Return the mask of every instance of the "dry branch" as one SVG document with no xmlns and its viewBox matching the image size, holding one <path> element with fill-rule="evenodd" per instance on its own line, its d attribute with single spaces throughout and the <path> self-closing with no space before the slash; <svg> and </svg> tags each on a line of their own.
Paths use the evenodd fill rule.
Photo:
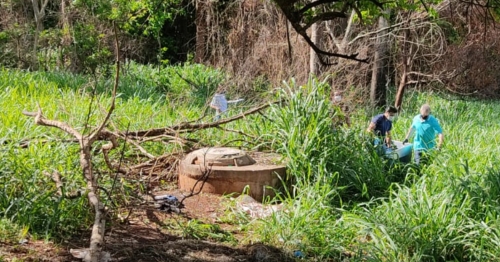
<svg viewBox="0 0 500 262">
<path fill-rule="evenodd" d="M 160 136 L 164 135 L 169 136 L 176 136 L 181 133 L 186 133 L 193 132 L 205 129 L 217 127 L 221 125 L 229 123 L 243 118 L 248 115 L 256 113 L 268 107 L 273 103 L 264 104 L 232 117 L 220 120 L 215 122 L 205 123 L 192 123 L 188 122 L 164 128 L 151 129 L 147 130 L 132 131 L 125 133 L 117 133 L 121 136 L 125 136 L 130 137 L 135 139 L 139 138 Z M 103 130 L 104 134 L 112 135 L 114 134 L 109 131 Z"/>
<path fill-rule="evenodd" d="M 71 250 L 72 254 L 86 262 L 95 262 L 108 261 L 110 257 L 109 253 L 103 251 L 106 219 L 106 209 L 99 197 L 99 187 L 97 179 L 93 172 L 91 148 L 93 143 L 99 138 L 105 137 L 110 140 L 109 144 L 103 146 L 103 153 L 111 149 L 117 144 L 114 138 L 107 133 L 102 135 L 104 129 L 112 114 L 115 107 L 116 91 L 118 87 L 120 63 L 119 62 L 119 49 L 117 31 L 115 26 L 116 71 L 115 80 L 112 95 L 112 99 L 111 104 L 104 119 L 98 127 L 89 135 L 84 135 L 66 123 L 59 121 L 46 119 L 43 115 L 41 107 L 38 104 L 38 112 L 31 112 L 23 111 L 23 115 L 34 117 L 36 125 L 54 127 L 60 129 L 73 136 L 79 141 L 80 151 L 80 164 L 86 184 L 87 195 L 90 203 L 94 209 L 95 214 L 90 243 L 89 248 L 76 250 Z"/>
<path fill-rule="evenodd" d="M 105 157 L 105 161 L 109 168 L 123 174 L 132 175 L 136 175 L 145 173 L 152 174 L 155 170 L 159 168 L 163 170 L 170 167 L 175 169 L 178 158 L 173 154 L 164 155 L 155 157 L 144 150 L 139 144 L 139 143 L 154 140 L 166 138 L 184 145 L 188 142 L 193 143 L 198 143 L 198 141 L 181 137 L 180 134 L 194 132 L 205 129 L 212 128 L 221 128 L 222 125 L 238 120 L 252 114 L 259 113 L 264 109 L 274 103 L 269 103 L 258 106 L 238 115 L 215 122 L 205 123 L 197 123 L 187 122 L 168 127 L 148 130 L 121 132 L 113 132 L 106 129 L 102 130 L 102 139 L 120 138 L 133 145 L 141 151 L 144 155 L 150 159 L 149 161 L 128 167 L 118 167 L 109 161 L 106 154 Z M 230 132 L 237 132 L 243 135 L 250 136 L 238 131 L 232 130 Z M 139 141 L 138 143 L 132 140 Z"/>
<path fill-rule="evenodd" d="M 77 191 L 69 193 L 63 194 L 63 189 L 64 185 L 61 179 L 61 176 L 59 172 L 55 171 L 51 174 L 46 171 L 45 171 L 42 173 L 46 176 L 51 178 L 54 182 L 56 186 L 57 191 L 56 191 L 58 196 L 63 197 L 69 199 L 74 199 L 79 197 L 83 194 L 82 193 L 81 191 Z"/>
</svg>

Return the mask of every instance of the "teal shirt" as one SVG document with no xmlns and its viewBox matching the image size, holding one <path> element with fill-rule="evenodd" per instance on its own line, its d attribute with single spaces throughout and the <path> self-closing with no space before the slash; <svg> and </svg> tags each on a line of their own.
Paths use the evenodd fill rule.
<svg viewBox="0 0 500 262">
<path fill-rule="evenodd" d="M 424 150 L 433 149 L 436 145 L 436 134 L 442 134 L 442 130 L 437 119 L 430 114 L 427 120 L 422 120 L 420 114 L 415 116 L 412 123 L 412 127 L 415 131 L 415 135 L 413 143 L 413 150 Z"/>
</svg>

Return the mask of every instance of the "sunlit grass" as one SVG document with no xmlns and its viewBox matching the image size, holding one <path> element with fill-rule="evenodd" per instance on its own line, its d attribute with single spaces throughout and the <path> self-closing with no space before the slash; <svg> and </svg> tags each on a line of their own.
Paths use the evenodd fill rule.
<svg viewBox="0 0 500 262">
<path fill-rule="evenodd" d="M 27 227 L 23 228 L 18 225 L 7 219 L 0 219 L 0 232 L 3 234 L 0 234 L 0 242 L 5 243 L 14 244 L 21 243 L 28 235 L 28 229 Z"/>
<path fill-rule="evenodd" d="M 324 82 L 312 80 L 301 87 L 292 81 L 282 85 L 275 97 L 285 102 L 273 106 L 262 115 L 256 114 L 226 125 L 221 129 L 209 129 L 191 133 L 187 137 L 200 141 L 199 145 L 234 146 L 249 150 L 263 150 L 279 152 L 287 164 L 288 172 L 275 202 L 282 202 L 285 211 L 261 220 L 228 215 L 220 220 L 236 223 L 249 234 L 245 241 L 269 243 L 290 250 L 301 250 L 307 257 L 320 261 L 324 259 L 374 261 L 493 261 L 500 256 L 500 167 L 497 160 L 500 153 L 500 104 L 486 101 L 461 100 L 435 93 L 408 92 L 393 131 L 394 140 L 402 140 L 422 103 L 428 103 L 444 129 L 445 145 L 428 166 L 393 165 L 377 155 L 365 130 L 372 116 L 381 112 L 359 108 L 351 116 L 353 125 L 349 128 L 332 126 L 331 117 L 336 110 L 329 102 L 329 86 Z M 46 173 L 59 172 L 64 178 L 66 192 L 83 188 L 76 145 L 57 141 L 68 136 L 58 130 L 34 125 L 33 120 L 21 114 L 23 110 L 35 111 L 39 103 L 47 118 L 65 121 L 81 132 L 89 132 L 85 127 L 88 117 L 91 128 L 100 122 L 110 102 L 109 91 L 113 79 L 96 79 L 73 76 L 0 70 L 0 106 L 4 112 L 0 116 L 1 165 L 0 172 L 0 217 L 6 218 L 21 229 L 29 228 L 30 232 L 45 237 L 63 237 L 89 223 L 90 217 L 85 196 L 72 200 L 57 196 L 55 184 Z M 172 68 L 154 71 L 150 67 L 131 67 L 123 78 L 122 93 L 118 98 L 109 128 L 123 131 L 165 127 L 185 121 L 194 121 L 203 115 L 210 96 L 223 76 L 202 67 Z M 193 221 L 180 228 L 185 236 L 233 242 L 233 238 L 215 226 Z M 183 77 L 196 80 L 201 90 L 192 87 L 179 77 L 159 86 L 165 80 L 157 73 L 178 70 Z M 100 157 L 96 155 L 94 163 L 101 173 L 103 186 L 110 186 L 111 182 Z M 174 146 L 154 145 L 145 146 L 152 154 L 159 155 L 173 150 Z M 142 186 L 122 179 L 119 188 L 123 194 Z M 255 105 L 248 103 L 231 107 L 228 116 L 234 115 Z M 214 112 L 210 112 L 199 122 L 210 122 Z M 20 148 L 19 144 L 26 139 L 32 142 L 25 148 Z M 98 92 L 92 97 L 93 86 L 98 86 Z"/>
<path fill-rule="evenodd" d="M 64 183 L 63 193 L 74 193 L 85 188 L 78 159 L 78 144 L 62 141 L 71 137 L 57 129 L 35 125 L 33 119 L 22 114 L 24 110 L 37 112 L 39 106 L 46 118 L 65 122 L 81 133 L 88 133 L 99 124 L 104 117 L 111 101 L 109 92 L 113 82 L 103 79 L 83 78 L 67 74 L 56 75 L 48 73 L 31 73 L 2 69 L 0 73 L 1 84 L 0 107 L 4 110 L 0 117 L 0 140 L 3 144 L 0 153 L 2 161 L 0 168 L 0 178 L 2 189 L 0 193 L 0 217 L 5 217 L 20 225 L 27 225 L 33 234 L 48 238 L 55 237 L 68 237 L 69 233 L 87 226 L 91 215 L 85 195 L 72 200 L 58 195 L 56 186 L 50 175 L 55 172 L 60 173 Z M 123 91 L 130 96 L 120 95 L 117 100 L 116 109 L 108 128 L 112 130 L 117 129 L 122 131 L 164 127 L 197 118 L 200 113 L 192 105 L 180 107 L 168 100 L 153 88 L 148 91 L 148 97 L 131 96 L 134 85 L 126 81 L 120 84 L 128 89 Z M 95 156 L 93 160 L 96 171 L 100 174 L 102 186 L 106 188 L 112 185 L 120 188 L 120 197 L 129 194 L 125 191 L 138 190 L 142 185 L 131 186 L 127 183 L 141 183 L 138 181 L 114 180 L 108 176 L 101 156 Z M 155 146 L 146 147 L 156 156 L 168 152 L 169 146 Z M 125 81 L 131 77 L 125 76 Z"/>
<path fill-rule="evenodd" d="M 390 176 L 390 170 L 381 168 L 383 163 L 369 160 L 369 154 L 351 154 L 344 159 L 340 158 L 333 165 L 349 161 L 348 170 L 339 170 L 340 174 L 350 174 L 351 169 L 356 177 L 361 178 L 365 168 L 372 181 L 366 183 L 367 191 L 375 189 L 377 181 L 387 188 L 388 196 L 381 195 L 367 204 L 360 202 L 356 205 L 344 205 L 351 196 L 343 196 L 339 207 L 345 210 L 336 216 L 331 207 L 335 202 L 325 206 L 317 203 L 318 199 L 323 199 L 333 191 L 340 189 L 339 183 L 331 184 L 330 190 L 313 190 L 313 195 L 299 193 L 291 202 L 284 201 L 292 212 L 276 215 L 273 219 L 262 221 L 261 234 L 276 244 L 276 238 L 286 232 L 293 232 L 295 241 L 299 240 L 302 250 L 307 250 L 315 256 L 335 258 L 348 256 L 352 259 L 383 261 L 439 261 L 443 260 L 468 261 L 493 260 L 499 255 L 496 246 L 498 239 L 498 195 L 499 186 L 496 160 L 500 150 L 496 145 L 498 138 L 498 117 L 500 113 L 500 106 L 496 104 L 462 100 L 447 100 L 433 93 L 409 93 L 403 110 L 400 114 L 393 131 L 393 138 L 402 140 L 419 108 L 424 103 L 429 103 L 435 116 L 439 119 L 445 133 L 445 145 L 442 151 L 433 155 L 433 162 L 427 166 L 405 168 L 401 169 L 404 182 L 389 187 L 383 178 Z M 358 150 L 363 147 L 351 143 L 357 139 L 343 135 L 337 143 L 324 147 L 317 143 L 311 150 L 290 147 L 288 143 L 283 149 L 290 162 L 299 159 L 298 166 L 289 166 L 293 175 L 305 177 L 322 176 L 321 170 L 331 170 L 327 161 L 315 161 L 314 154 L 323 159 L 328 158 L 328 149 L 334 149 L 340 152 L 349 152 L 348 147 L 342 148 L 338 144 L 350 145 Z M 353 130 L 363 130 L 373 115 L 362 115 L 357 112 L 351 128 L 345 134 L 351 134 Z M 316 131 L 311 132 L 285 133 L 291 144 L 309 139 L 322 132 Z M 301 123 L 304 113 L 282 118 L 294 124 L 284 126 L 291 130 Z M 315 235 L 309 232 L 325 232 L 324 236 L 329 238 L 328 243 L 319 243 L 301 234 Z M 323 223 L 322 219 L 294 226 L 304 218 L 317 212 L 328 221 Z M 319 104 L 312 106 L 307 98 L 300 98 L 300 103 L 306 108 L 315 108 L 322 115 Z M 296 205 L 305 201 L 315 204 L 303 210 Z M 278 109 L 284 112 L 298 107 L 287 104 Z M 342 243 L 339 248 L 329 248 L 329 242 Z M 300 192 L 315 186 L 309 185 L 296 190 Z M 308 121 L 316 121 L 315 117 L 308 117 Z M 280 245 L 287 246 L 290 242 L 286 241 Z M 330 135 L 322 135 L 323 140 Z M 287 220 L 277 218 L 287 216 Z M 314 168 L 306 167 L 311 163 Z M 359 165 L 364 168 L 352 168 Z M 332 232 L 344 232 L 339 235 Z M 336 174 L 330 171 L 325 174 Z M 353 185 L 348 183 L 343 186 Z"/>
</svg>

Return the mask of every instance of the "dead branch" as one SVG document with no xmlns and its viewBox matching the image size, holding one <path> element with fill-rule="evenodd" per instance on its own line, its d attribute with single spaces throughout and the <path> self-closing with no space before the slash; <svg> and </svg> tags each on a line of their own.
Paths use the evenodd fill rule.
<svg viewBox="0 0 500 262">
<path fill-rule="evenodd" d="M 142 141 L 140 142 L 157 141 L 163 141 L 166 137 L 166 139 L 174 141 L 182 145 L 184 145 L 188 143 L 193 143 L 191 144 L 199 143 L 199 140 L 195 139 L 184 138 L 179 136 L 164 135 L 160 135 L 158 136 L 145 138 L 139 141 Z"/>
<path fill-rule="evenodd" d="M 204 171 L 202 176 L 197 179 L 197 180 L 193 186 L 189 194 L 184 196 L 182 200 L 180 202 L 181 207 L 183 203 L 187 198 L 200 194 L 202 190 L 211 173 L 212 169 L 208 169 Z M 196 188 L 199 183 L 201 183 L 201 184 L 197 191 L 195 193 Z"/>
<path fill-rule="evenodd" d="M 202 190 L 211 173 L 212 173 L 212 166 L 205 164 L 208 162 L 204 161 L 202 162 L 205 163 L 204 168 L 204 172 L 203 170 L 202 176 L 199 177 L 191 189 L 189 194 L 185 196 L 184 197 L 180 202 L 180 205 L 181 207 L 184 201 L 184 200 L 188 198 L 196 195 L 200 193 L 201 193 Z M 199 183 L 201 183 L 197 192 L 195 192 L 196 188 Z M 206 157 L 206 155 L 203 156 Z"/>
<path fill-rule="evenodd" d="M 157 163 L 172 162 L 174 162 L 170 164 L 173 165 L 177 162 L 180 157 L 180 153 L 171 153 L 169 154 L 163 155 L 145 162 L 129 167 L 131 171 L 136 170 L 142 170 L 148 168 L 153 168 L 156 166 L 161 166 Z M 160 165 L 164 167 L 165 165 L 166 164 L 162 164 Z"/>
<path fill-rule="evenodd" d="M 105 144 L 101 146 L 103 157 L 108 168 L 115 171 L 123 174 L 127 174 L 130 170 L 121 166 L 114 165 L 110 160 L 109 157 L 109 152 L 113 149 L 117 148 L 118 146 L 117 137 L 111 136 L 109 138 L 109 143 Z"/>
<path fill-rule="evenodd" d="M 58 196 L 63 197 L 67 199 L 75 199 L 81 196 L 82 195 L 82 191 L 77 191 L 69 193 L 64 194 L 63 192 L 63 188 L 64 186 L 60 176 L 59 172 L 55 171 L 51 174 L 46 171 L 44 171 L 43 174 L 48 177 L 49 177 L 53 180 L 56 185 L 57 193 Z"/>
<path fill-rule="evenodd" d="M 197 123 L 187 122 L 164 128 L 139 131 L 115 132 L 104 129 L 101 132 L 100 139 L 110 140 L 112 142 L 103 147 L 103 152 L 106 165 L 111 169 L 121 173 L 133 175 L 134 174 L 141 173 L 144 168 L 141 163 L 139 166 L 125 167 L 119 168 L 110 161 L 108 155 L 109 150 L 116 147 L 112 141 L 115 141 L 116 143 L 116 138 L 120 138 L 135 146 L 143 154 L 153 161 L 159 160 L 154 155 L 150 154 L 134 140 L 141 141 L 139 142 L 151 141 L 151 139 L 156 139 L 167 138 L 182 144 L 183 146 L 188 141 L 196 144 L 198 141 L 191 139 L 186 139 L 179 136 L 180 133 L 187 133 L 209 128 L 221 128 L 222 125 L 228 123 L 244 118 L 249 115 L 256 113 L 261 113 L 262 110 L 268 107 L 273 103 L 264 104 L 232 117 L 215 122 L 207 123 Z M 231 130 L 231 132 L 237 132 L 243 135 L 250 136 L 239 131 Z M 145 166 L 150 166 L 152 169 L 151 164 L 145 163 Z M 158 158 L 164 157 L 163 155 Z"/>
<path fill-rule="evenodd" d="M 257 113 L 263 115 L 262 110 L 274 103 L 260 105 L 238 115 L 215 122 L 207 123 L 201 123 L 187 122 L 168 127 L 148 130 L 119 132 L 121 131 L 113 131 L 103 128 L 94 139 L 107 141 L 109 142 L 101 146 L 101 148 L 106 165 L 111 169 L 124 174 L 135 174 L 138 167 L 125 167 L 119 168 L 109 160 L 109 152 L 118 146 L 117 138 L 123 140 L 131 144 L 144 155 L 151 160 L 158 158 L 148 152 L 139 144 L 144 142 L 167 139 L 184 146 L 188 143 L 195 144 L 200 142 L 195 139 L 184 138 L 178 135 L 181 133 L 187 133 L 209 128 L 221 128 L 222 125 L 244 118 L 249 115 Z M 81 135 L 71 127 L 64 123 L 46 119 L 39 108 L 40 113 L 36 121 L 40 124 L 58 127 L 65 130 L 77 137 L 77 139 L 64 141 L 71 142 L 79 142 L 81 139 Z M 22 113 L 29 116 L 36 116 L 39 114 L 25 111 Z M 238 132 L 243 135 L 250 137 L 249 135 L 238 131 L 227 130 L 233 132 Z"/>
<path fill-rule="evenodd" d="M 37 112 L 33 112 L 23 111 L 23 114 L 27 116 L 34 117 L 35 119 L 35 123 L 38 125 L 48 126 L 51 127 L 55 127 L 62 130 L 69 134 L 74 136 L 80 142 L 82 138 L 82 135 L 77 131 L 73 128 L 67 124 L 59 121 L 46 119 L 43 115 L 42 110 L 39 104 L 37 103 L 38 110 Z"/>
<path fill-rule="evenodd" d="M 113 137 L 103 131 L 113 112 L 115 107 L 116 91 L 118 87 L 120 63 L 119 62 L 119 56 L 118 33 L 115 25 L 116 72 L 112 95 L 112 100 L 106 116 L 99 126 L 90 135 L 83 135 L 66 123 L 59 121 L 46 119 L 43 115 L 41 107 L 38 104 L 38 112 L 31 112 L 23 111 L 23 115 L 34 117 L 37 125 L 53 127 L 60 129 L 73 136 L 79 141 L 80 151 L 80 165 L 87 184 L 86 188 L 89 201 L 94 208 L 95 215 L 90 242 L 89 248 L 76 250 L 71 250 L 71 253 L 87 262 L 95 262 L 108 261 L 110 258 L 110 254 L 103 251 L 104 243 L 104 238 L 106 219 L 106 208 L 99 198 L 99 187 L 98 182 L 93 170 L 92 163 L 92 156 L 91 152 L 92 144 L 99 138 L 103 137 L 111 140 L 109 144 L 103 146 L 103 152 L 109 150 L 115 146 Z"/>
<path fill-rule="evenodd" d="M 127 134 L 117 133 L 122 136 L 126 135 L 132 138 L 154 137 L 163 135 L 174 136 L 178 136 L 179 133 L 186 133 L 193 132 L 205 129 L 217 127 L 243 118 L 248 115 L 256 113 L 268 107 L 272 104 L 280 102 L 275 102 L 273 103 L 264 104 L 246 111 L 238 115 L 234 116 L 230 118 L 223 119 L 215 122 L 205 123 L 195 123 L 187 122 L 165 128 L 161 128 L 145 130 L 135 131 L 128 132 Z M 102 131 L 109 134 L 110 132 L 104 130 Z"/>
<path fill-rule="evenodd" d="M 132 140 L 128 140 L 128 142 L 135 146 L 138 150 L 150 159 L 154 159 L 156 157 L 148 152 L 136 142 Z"/>
<path fill-rule="evenodd" d="M 298 34 L 301 35 L 306 42 L 311 48 L 317 54 L 321 64 L 326 65 L 332 65 L 337 64 L 325 61 L 325 58 L 334 57 L 342 58 L 367 63 L 369 58 L 362 59 L 358 58 L 358 53 L 350 54 L 346 54 L 326 51 L 320 48 L 311 40 L 306 31 L 310 27 L 316 22 L 330 21 L 339 18 L 347 18 L 346 12 L 350 6 L 357 11 L 356 7 L 346 3 L 342 9 L 338 11 L 331 10 L 318 13 L 312 17 L 308 18 L 308 11 L 312 8 L 318 7 L 320 5 L 324 5 L 336 2 L 331 0 L 319 0 L 305 5 L 302 9 L 298 10 L 295 8 L 296 1 L 275 0 L 275 2 L 284 14 L 287 19 Z M 370 1 L 376 5 L 379 6 L 378 1 Z M 303 23 L 304 20 L 308 22 Z"/>
</svg>

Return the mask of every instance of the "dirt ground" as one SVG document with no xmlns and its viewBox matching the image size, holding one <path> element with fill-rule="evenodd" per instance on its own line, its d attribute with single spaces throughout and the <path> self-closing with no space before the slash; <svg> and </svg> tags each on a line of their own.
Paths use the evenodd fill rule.
<svg viewBox="0 0 500 262">
<path fill-rule="evenodd" d="M 113 223 L 107 226 L 105 251 L 110 252 L 113 261 L 147 262 L 151 261 L 208 262 L 225 262 L 264 261 L 274 262 L 283 261 L 296 261 L 290 255 L 274 247 L 261 244 L 257 244 L 242 246 L 233 246 L 226 244 L 194 239 L 185 239 L 164 229 L 169 227 L 165 223 L 173 223 L 171 221 L 197 219 L 206 223 L 216 223 L 216 217 L 222 214 L 224 206 L 220 203 L 224 198 L 220 196 L 204 193 L 186 199 L 181 214 L 161 212 L 152 205 L 139 205 L 130 210 L 130 216 L 122 223 Z M 0 261 L 81 261 L 71 256 L 70 249 L 86 248 L 89 243 L 90 228 L 74 240 L 59 244 L 42 241 L 35 241 L 29 240 L 24 244 L 12 245 L 0 244 Z M 180 200 L 184 193 L 176 189 L 171 191 L 161 192 L 175 196 Z M 230 225 L 220 225 L 224 230 L 238 234 Z"/>
</svg>

